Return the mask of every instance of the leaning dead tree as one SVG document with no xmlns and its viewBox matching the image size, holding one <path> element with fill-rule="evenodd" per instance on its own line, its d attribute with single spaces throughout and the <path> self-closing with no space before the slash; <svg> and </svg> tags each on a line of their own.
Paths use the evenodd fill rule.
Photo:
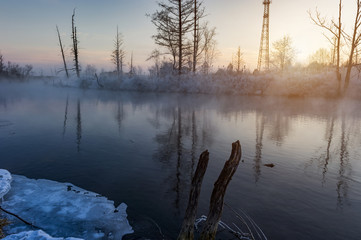
<svg viewBox="0 0 361 240">
<path fill-rule="evenodd" d="M 73 10 L 72 21 L 72 41 L 73 43 L 72 52 L 74 59 L 74 65 L 76 73 L 78 78 L 80 77 L 80 72 L 79 59 L 78 44 L 79 42 L 77 38 L 77 29 L 75 25 L 75 19 L 74 21 L 75 15 L 75 9 Z"/>
<path fill-rule="evenodd" d="M 224 202 L 224 198 L 228 185 L 237 169 L 242 155 L 241 146 L 239 141 L 232 143 L 232 151 L 228 161 L 225 164 L 216 182 L 215 182 L 211 197 L 208 216 L 204 227 L 199 240 L 214 240 L 216 235 L 216 234 L 223 210 Z M 204 175 L 208 164 L 209 156 L 208 150 L 201 154 L 195 174 L 192 180 L 192 185 L 185 217 L 182 226 L 178 239 L 179 240 L 194 240 L 194 225 L 199 196 Z"/>
<path fill-rule="evenodd" d="M 57 33 L 58 35 L 59 43 L 61 51 L 63 61 L 64 67 L 64 69 L 66 73 L 67 78 L 69 78 L 69 75 L 66 63 L 65 56 L 62 43 L 61 38 L 59 31 L 58 26 L 56 26 Z"/>
<path fill-rule="evenodd" d="M 204 175 L 206 171 L 208 164 L 209 158 L 209 154 L 206 149 L 200 156 L 196 171 L 192 180 L 191 191 L 190 190 L 188 205 L 184 219 L 180 233 L 178 237 L 178 240 L 194 239 L 194 225 L 196 218 L 196 214 L 201 187 Z"/>
<path fill-rule="evenodd" d="M 209 211 L 207 219 L 203 230 L 201 234 L 200 240 L 210 240 L 215 239 L 216 234 L 223 210 L 224 204 L 224 198 L 228 185 L 237 169 L 242 155 L 241 146 L 239 141 L 232 143 L 232 150 L 230 158 L 226 162 L 222 171 L 214 185 L 211 197 Z"/>
</svg>

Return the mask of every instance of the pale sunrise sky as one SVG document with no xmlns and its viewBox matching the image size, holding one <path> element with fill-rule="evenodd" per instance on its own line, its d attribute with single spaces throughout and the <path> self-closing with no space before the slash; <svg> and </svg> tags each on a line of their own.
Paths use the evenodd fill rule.
<svg viewBox="0 0 361 240">
<path fill-rule="evenodd" d="M 8 0 L 0 0 L 0 50 L 6 60 L 22 64 L 31 64 L 35 67 L 35 71 L 60 68 L 62 64 L 55 26 L 58 25 L 68 54 L 68 62 L 71 61 L 70 50 L 71 14 L 76 7 L 76 25 L 79 33 L 80 61 L 83 68 L 88 64 L 93 64 L 99 69 L 112 70 L 110 59 L 117 24 L 124 37 L 124 47 L 127 54 L 126 63 L 130 62 L 130 52 L 134 52 L 134 64 L 142 66 L 145 71 L 151 63 L 146 61 L 150 53 L 156 46 L 151 36 L 155 33 L 155 28 L 145 13 L 153 13 L 157 8 L 157 0 Z M 263 0 L 204 0 L 208 22 L 218 30 L 216 38 L 220 55 L 216 61 L 215 68 L 225 66 L 231 61 L 232 55 L 240 45 L 248 68 L 252 70 L 256 67 L 261 31 L 263 12 Z M 317 7 L 325 16 L 337 18 L 338 0 L 273 0 L 270 9 L 270 42 L 280 39 L 283 35 L 288 34 L 293 40 L 293 44 L 297 53 L 297 62 L 306 63 L 309 55 L 322 47 L 329 48 L 329 44 L 322 34 L 322 30 L 312 23 L 307 12 L 310 8 L 313 12 Z M 343 19 L 346 31 L 350 31 L 354 19 L 356 0 L 343 0 Z"/>
</svg>

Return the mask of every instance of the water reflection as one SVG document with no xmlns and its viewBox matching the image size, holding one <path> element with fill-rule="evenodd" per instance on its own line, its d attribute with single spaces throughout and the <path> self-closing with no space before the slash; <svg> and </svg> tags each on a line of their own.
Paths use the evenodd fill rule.
<svg viewBox="0 0 361 240">
<path fill-rule="evenodd" d="M 165 164 L 168 169 L 172 165 L 175 166 L 175 171 L 170 173 L 170 176 L 168 176 L 166 182 L 171 182 L 171 189 L 175 192 L 174 207 L 179 211 L 179 206 L 180 182 L 180 165 L 182 154 L 182 136 L 181 115 L 181 111 L 178 107 L 178 109 L 173 109 L 172 114 L 172 119 L 169 125 L 165 131 L 156 135 L 155 140 L 158 144 L 158 149 L 154 156 L 154 159 L 158 159 L 161 163 Z M 172 163 L 173 156 L 174 152 L 176 155 L 176 162 L 174 165 Z"/>
<path fill-rule="evenodd" d="M 7 107 L 7 99 L 3 97 L 0 97 L 0 106 L 2 106 L 5 110 Z"/>
<path fill-rule="evenodd" d="M 155 141 L 157 144 L 157 149 L 153 156 L 153 159 L 160 162 L 165 168 L 170 170 L 164 181 L 164 185 L 169 187 L 166 192 L 167 198 L 173 199 L 173 206 L 176 214 L 182 213 L 189 190 L 190 183 L 195 170 L 196 163 L 200 152 L 211 145 L 213 136 L 210 132 L 214 131 L 211 124 L 205 115 L 207 113 L 198 111 L 192 106 L 177 102 L 165 107 L 161 107 L 153 111 L 153 118 L 148 118 L 148 122 L 157 130 Z"/>
<path fill-rule="evenodd" d="M 290 129 L 290 118 L 289 116 L 285 116 L 282 112 L 277 112 L 276 114 L 272 114 L 269 119 L 270 123 L 270 132 L 269 136 L 271 140 L 275 142 L 277 146 L 281 146 L 288 134 Z"/>
<path fill-rule="evenodd" d="M 19 133 L 14 136 L 0 134 L 0 150 L 2 167 L 36 178 L 50 178 L 74 183 L 88 189 L 105 195 L 119 203 L 125 201 L 129 206 L 129 212 L 139 211 L 155 220 L 162 230 L 166 229 L 176 234 L 180 219 L 185 209 L 191 181 L 200 152 L 207 149 L 213 154 L 203 185 L 205 190 L 210 191 L 229 153 L 229 144 L 239 138 L 243 145 L 245 163 L 238 170 L 227 193 L 227 201 L 230 205 L 244 209 L 264 228 L 270 239 L 282 239 L 274 229 L 282 225 L 284 234 L 295 240 L 305 232 L 317 239 L 332 239 L 331 225 L 345 239 L 352 239 L 353 226 L 360 218 L 359 196 L 361 168 L 360 161 L 360 132 L 361 112 L 357 109 L 341 111 L 342 107 L 332 104 L 333 100 L 282 99 L 274 98 L 190 96 L 114 93 L 65 91 L 60 94 L 40 97 L 36 94 L 17 98 L 0 89 L 5 98 L 0 100 L 8 109 L 0 108 L 1 119 L 11 122 Z M 50 153 L 54 161 L 44 167 L 44 161 L 39 161 L 45 153 Z M 262 165 L 268 161 L 276 164 L 275 168 L 265 170 Z M 33 151 L 33 141 L 44 146 L 44 150 Z M 203 208 L 208 208 L 209 194 L 201 199 Z M 342 223 L 336 207 L 350 210 L 342 212 Z M 124 141 L 125 135 L 131 137 L 134 142 Z M 287 226 L 290 215 L 292 227 Z M 20 153 L 19 145 L 23 146 Z"/>
<path fill-rule="evenodd" d="M 330 151 L 334 133 L 335 118 L 333 115 L 330 120 L 327 122 L 326 129 L 326 134 L 327 144 L 326 151 L 324 159 L 322 174 L 322 184 L 323 186 L 326 182 L 326 174 L 328 170 L 328 166 L 330 159 L 330 155 L 331 157 Z M 321 157 L 322 159 L 322 156 Z"/>
<path fill-rule="evenodd" d="M 176 181 L 175 191 L 176 193 L 175 207 L 179 210 L 180 192 L 180 183 L 181 185 L 180 173 L 181 162 L 182 154 L 182 112 L 180 107 L 178 107 L 178 124 L 177 141 L 177 145 L 176 143 L 177 149 L 177 154 Z"/>
<path fill-rule="evenodd" d="M 68 117 L 68 111 L 69 99 L 69 95 L 67 95 L 65 110 L 64 116 L 63 129 L 63 133 L 62 131 L 63 138 L 64 138 L 66 130 L 66 126 Z"/>
<path fill-rule="evenodd" d="M 121 128 L 122 126 L 122 122 L 124 118 L 124 109 L 123 102 L 122 102 L 118 100 L 117 108 L 116 117 L 115 116 L 118 126 L 118 131 L 120 135 Z"/>
<path fill-rule="evenodd" d="M 80 148 L 82 135 L 82 127 L 81 110 L 81 106 L 80 101 L 78 98 L 77 105 L 77 110 L 76 125 L 77 123 L 76 132 L 76 139 L 77 147 L 77 151 L 80 152 Z"/>
<path fill-rule="evenodd" d="M 263 137 L 265 126 L 265 122 L 266 122 L 265 118 L 263 114 L 256 114 L 256 151 L 254 161 L 254 167 L 253 165 L 254 172 L 255 182 L 258 182 L 261 174 L 262 157 Z"/>
<path fill-rule="evenodd" d="M 330 170 L 330 164 L 331 166 L 331 170 L 335 169 L 337 174 L 336 183 L 336 191 L 337 195 L 336 200 L 336 204 L 338 208 L 342 208 L 348 201 L 349 180 L 353 178 L 351 176 L 352 170 L 352 166 L 350 162 L 350 145 L 354 145 L 350 143 L 351 133 L 357 131 L 354 127 L 358 125 L 350 119 L 348 121 L 344 112 L 342 112 L 340 116 L 331 115 L 327 120 L 325 127 L 325 141 L 324 152 L 318 157 L 313 158 L 308 162 L 306 164 L 306 169 L 313 165 L 314 161 L 318 162 L 317 166 L 322 170 L 321 186 L 326 187 L 327 175 Z M 334 164 L 332 160 L 337 160 Z M 336 168 L 335 164 L 339 165 Z"/>
<path fill-rule="evenodd" d="M 192 180 L 195 169 L 194 169 L 196 161 L 196 149 L 198 137 L 197 134 L 197 130 L 196 119 L 195 112 L 193 109 L 192 114 L 192 140 L 191 157 L 192 161 L 191 168 L 191 172 L 192 172 L 190 181 Z"/>
<path fill-rule="evenodd" d="M 346 172 L 348 168 L 351 170 L 351 166 L 349 162 L 349 153 L 348 149 L 349 135 L 350 133 L 346 131 L 346 126 L 345 117 L 343 113 L 342 118 L 341 129 L 340 150 L 340 159 L 339 168 L 338 175 L 339 173 L 338 180 L 336 189 L 337 191 L 337 206 L 341 208 L 342 208 L 347 200 L 348 196 L 348 182 L 346 178 L 345 179 Z"/>
</svg>

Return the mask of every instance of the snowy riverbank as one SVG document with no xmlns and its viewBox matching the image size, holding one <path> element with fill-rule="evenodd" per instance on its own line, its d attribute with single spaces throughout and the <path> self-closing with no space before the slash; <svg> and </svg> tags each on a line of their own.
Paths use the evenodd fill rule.
<svg viewBox="0 0 361 240">
<path fill-rule="evenodd" d="M 190 93 L 215 94 L 240 95 L 258 95 L 275 96 L 298 97 L 338 97 L 338 83 L 334 71 L 329 71 L 321 73 L 301 72 L 289 72 L 282 74 L 273 73 L 259 74 L 242 73 L 242 74 L 229 73 L 225 71 L 218 72 L 206 75 L 198 74 L 186 74 L 179 76 L 175 75 L 171 75 L 160 77 L 154 77 L 142 75 L 128 76 L 130 75 L 123 75 L 120 80 L 111 75 L 100 75 L 97 81 L 96 76 L 83 76 L 79 79 L 75 77 L 71 78 L 58 78 L 52 82 L 57 86 L 98 89 L 119 90 L 150 92 L 167 92 Z M 361 85 L 360 74 L 355 70 L 353 74 L 347 94 L 348 97 L 355 98 L 360 98 Z"/>
<path fill-rule="evenodd" d="M 94 239 L 121 239 L 125 235 L 133 232 L 132 228 L 128 223 L 126 211 L 127 206 L 123 203 L 114 208 L 114 202 L 98 194 L 84 190 L 69 183 L 61 183 L 42 179 L 36 180 L 17 175 L 11 175 L 8 171 L 0 169 L 0 197 L 3 196 L 1 207 L 6 210 L 19 216 L 23 219 L 42 230 L 35 229 L 25 224 L 18 219 L 1 211 L 2 217 L 10 220 L 11 224 L 4 229 L 7 236 L 5 240 L 20 240 L 54 239 L 59 240 L 64 239 L 68 240 L 83 239 L 91 240 Z"/>
</svg>

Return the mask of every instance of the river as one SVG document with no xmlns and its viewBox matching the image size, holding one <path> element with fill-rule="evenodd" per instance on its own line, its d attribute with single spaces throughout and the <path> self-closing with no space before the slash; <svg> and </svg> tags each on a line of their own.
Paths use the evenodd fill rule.
<svg viewBox="0 0 361 240">
<path fill-rule="evenodd" d="M 250 96 L 187 95 L 164 93 L 116 92 L 67 88 L 59 88 L 37 84 L 16 84 L 0 83 L 0 168 L 4 168 L 15 174 L 24 175 L 31 178 L 43 178 L 63 182 L 70 182 L 82 188 L 102 194 L 117 203 L 125 202 L 128 206 L 128 219 L 138 235 L 155 239 L 159 237 L 158 225 L 166 238 L 175 239 L 179 230 L 186 207 L 191 179 L 201 152 L 208 149 L 210 153 L 210 161 L 203 183 L 197 216 L 207 215 L 209 201 L 213 185 L 230 154 L 232 141 L 240 140 L 243 152 L 242 161 L 227 190 L 225 202 L 235 210 L 245 212 L 258 224 L 269 239 L 361 239 L 361 102 L 357 100 L 285 98 Z M 240 225 L 232 211 L 225 206 L 222 220 L 230 224 L 234 222 Z M 264 165 L 273 164 L 273 168 Z"/>
</svg>

